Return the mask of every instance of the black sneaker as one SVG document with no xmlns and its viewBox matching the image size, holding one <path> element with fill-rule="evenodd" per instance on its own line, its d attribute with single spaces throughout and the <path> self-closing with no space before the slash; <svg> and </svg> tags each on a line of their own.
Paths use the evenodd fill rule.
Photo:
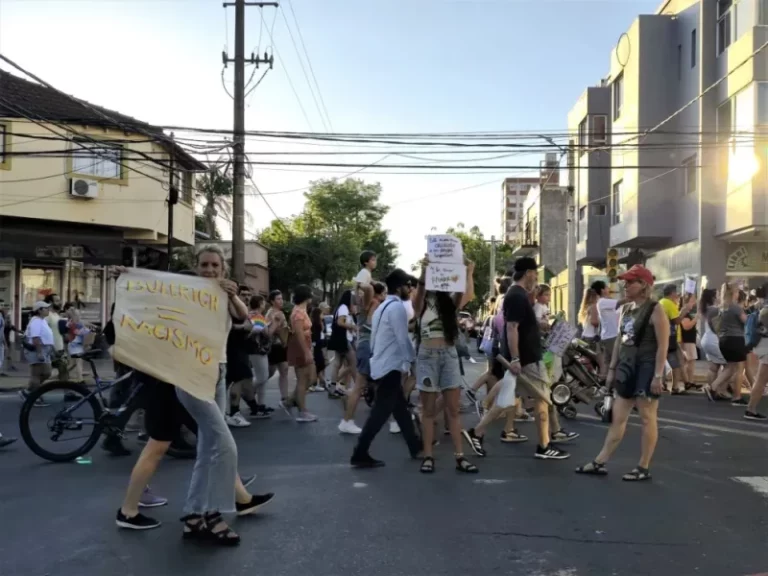
<svg viewBox="0 0 768 576">
<path fill-rule="evenodd" d="M 500 441 L 507 443 L 517 443 L 526 442 L 528 439 L 528 437 L 519 433 L 516 429 L 509 431 L 501 431 Z"/>
<path fill-rule="evenodd" d="M 260 495 L 252 495 L 251 501 L 245 504 L 236 503 L 236 512 L 238 516 L 242 516 L 252 514 L 256 512 L 261 508 L 274 499 L 275 494 L 271 493 Z"/>
<path fill-rule="evenodd" d="M 749 403 L 747 399 L 743 397 L 740 397 L 742 398 L 732 400 L 731 403 L 732 406 L 748 406 Z"/>
<path fill-rule="evenodd" d="M 551 444 L 547 447 L 537 446 L 535 454 L 535 458 L 542 459 L 564 460 L 570 457 L 570 454 L 553 446 Z"/>
<path fill-rule="evenodd" d="M 382 467 L 386 464 L 383 461 L 377 460 L 366 454 L 363 456 L 359 456 L 353 455 L 350 461 L 351 466 L 355 468 L 375 468 Z"/>
<path fill-rule="evenodd" d="M 149 439 L 149 435 L 145 432 L 140 432 L 137 436 L 137 441 L 140 443 L 147 443 Z"/>
<path fill-rule="evenodd" d="M 768 420 L 768 419 L 765 415 L 747 410 L 744 415 L 744 418 L 748 420 L 763 421 L 764 421 Z"/>
<path fill-rule="evenodd" d="M 120 528 L 135 530 L 147 530 L 157 528 L 162 525 L 160 521 L 159 521 L 139 513 L 132 517 L 129 517 L 123 514 L 120 509 L 118 509 L 116 519 L 116 525 Z"/>
<path fill-rule="evenodd" d="M 475 428 L 471 428 L 468 430 L 462 430 L 462 434 L 465 439 L 476 455 L 484 458 L 487 454 L 483 446 L 483 437 L 478 437 L 475 433 Z"/>
</svg>

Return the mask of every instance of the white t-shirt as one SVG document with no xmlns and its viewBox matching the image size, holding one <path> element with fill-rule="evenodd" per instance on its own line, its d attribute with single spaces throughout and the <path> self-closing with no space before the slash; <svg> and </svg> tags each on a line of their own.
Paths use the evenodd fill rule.
<svg viewBox="0 0 768 576">
<path fill-rule="evenodd" d="M 545 318 L 545 317 L 549 315 L 549 307 L 536 301 L 534 305 L 534 311 L 536 318 L 537 322 L 542 322 Z"/>
<path fill-rule="evenodd" d="M 354 280 L 356 283 L 363 284 L 372 284 L 372 276 L 370 271 L 366 268 L 362 268 L 357 275 Z"/>
<path fill-rule="evenodd" d="M 351 326 L 355 324 L 354 319 L 351 315 L 349 310 L 347 306 L 341 303 L 337 311 L 337 320 L 343 317 L 346 317 L 346 325 Z M 354 334 L 352 330 L 346 330 L 346 336 L 349 343 L 353 342 L 354 338 Z"/>
<path fill-rule="evenodd" d="M 54 338 L 52 330 L 44 319 L 38 316 L 34 316 L 29 323 L 25 335 L 31 344 L 33 338 L 39 338 L 44 346 L 54 346 Z"/>
<path fill-rule="evenodd" d="M 617 338 L 619 329 L 619 313 L 617 309 L 618 300 L 607 298 L 600 298 L 597 302 L 597 309 L 600 322 L 600 336 L 601 340 L 605 340 Z"/>
<path fill-rule="evenodd" d="M 409 322 L 414 319 L 415 313 L 412 301 L 409 299 L 410 300 L 403 301 L 403 305 L 405 308 L 407 314 L 407 318 Z"/>
</svg>

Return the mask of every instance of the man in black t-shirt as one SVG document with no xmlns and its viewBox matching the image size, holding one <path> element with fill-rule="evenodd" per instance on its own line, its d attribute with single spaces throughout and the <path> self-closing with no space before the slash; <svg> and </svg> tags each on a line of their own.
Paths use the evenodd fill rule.
<svg viewBox="0 0 768 576">
<path fill-rule="evenodd" d="M 538 282 L 537 262 L 533 259 L 525 257 L 517 260 L 514 265 L 513 284 L 504 297 L 503 303 L 504 329 L 501 335 L 500 353 L 510 365 L 511 372 L 517 376 L 517 396 L 530 397 L 534 400 L 537 414 L 537 428 L 539 439 L 535 457 L 541 459 L 567 459 L 569 454 L 550 445 L 549 410 L 551 403 L 549 376 L 542 360 L 541 336 L 531 300 L 531 294 Z M 477 455 L 486 456 L 483 446 L 484 428 L 504 410 L 494 405 L 475 428 L 463 431 L 464 436 Z M 505 431 L 502 435 L 502 442 L 523 442 L 528 439 L 513 429 Z"/>
<path fill-rule="evenodd" d="M 531 294 L 538 282 L 538 266 L 533 258 L 524 257 L 517 260 L 514 265 L 513 284 L 504 298 L 503 309 L 505 328 L 503 335 L 502 353 L 511 365 L 511 372 L 517 376 L 517 387 L 518 395 L 531 397 L 534 401 L 537 418 L 536 422 L 539 441 L 535 454 L 536 459 L 567 459 L 569 454 L 555 447 L 550 443 L 549 412 L 551 401 L 549 376 L 542 359 L 541 335 L 531 300 Z"/>
</svg>

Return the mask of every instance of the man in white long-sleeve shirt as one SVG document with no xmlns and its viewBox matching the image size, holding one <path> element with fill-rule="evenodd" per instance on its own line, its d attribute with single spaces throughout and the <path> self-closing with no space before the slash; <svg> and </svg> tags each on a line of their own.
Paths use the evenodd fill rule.
<svg viewBox="0 0 768 576">
<path fill-rule="evenodd" d="M 370 363 L 371 377 L 376 383 L 376 396 L 368 419 L 364 425 L 350 462 L 353 467 L 382 467 L 384 463 L 371 457 L 368 451 L 373 440 L 392 414 L 400 428 L 412 456 L 416 458 L 421 448 L 421 443 L 416 433 L 411 416 L 408 410 L 402 386 L 403 374 L 407 372 L 415 356 L 415 351 L 409 337 L 407 315 L 403 302 L 409 298 L 409 283 L 413 282 L 413 278 L 401 269 L 395 269 L 385 280 L 388 290 L 388 297 L 378 308 L 374 314 L 372 321 L 371 343 L 372 355 Z"/>
</svg>

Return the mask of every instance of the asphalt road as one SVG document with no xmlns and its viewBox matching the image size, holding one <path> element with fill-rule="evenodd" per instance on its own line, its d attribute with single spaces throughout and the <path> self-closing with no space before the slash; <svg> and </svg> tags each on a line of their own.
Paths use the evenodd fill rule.
<svg viewBox="0 0 768 576">
<path fill-rule="evenodd" d="M 623 575 L 749 575 L 768 572 L 768 456 L 768 425 L 743 421 L 741 409 L 707 403 L 703 396 L 662 399 L 661 436 L 653 467 L 653 482 L 627 485 L 619 477 L 634 466 L 639 452 L 639 428 L 634 421 L 605 478 L 580 477 L 573 473 L 574 467 L 594 457 L 602 443 L 606 428 L 588 414 L 566 426 L 582 436 L 567 447 L 573 456 L 563 463 L 533 460 L 534 444 L 504 445 L 495 441 L 501 427 L 490 430 L 487 459 L 473 458 L 481 470 L 478 476 L 461 476 L 454 471 L 450 443 L 443 439 L 437 450 L 437 472 L 431 476 L 420 475 L 401 438 L 382 430 L 371 452 L 387 462 L 385 469 L 352 471 L 347 464 L 355 439 L 337 434 L 340 405 L 318 393 L 310 398 L 310 408 L 322 417 L 316 423 L 299 425 L 280 414 L 235 432 L 243 474 L 257 473 L 255 491 L 274 491 L 278 498 L 258 517 L 234 521 L 244 543 L 237 549 L 200 549 L 181 541 L 179 517 L 191 470 L 190 462 L 165 460 L 152 487 L 172 501 L 152 514 L 166 522 L 159 530 L 140 533 L 118 531 L 113 522 L 135 457 L 115 459 L 94 448 L 91 464 L 52 464 L 39 460 L 20 442 L 0 454 L 0 576 L 85 576 L 110 574 L 146 576 L 181 574 L 211 575 L 416 576 L 499 574 L 536 576 Z M 0 432 L 16 435 L 20 400 L 13 394 L 0 395 Z M 481 365 L 468 366 L 468 380 L 480 372 Z M 532 424 L 522 424 L 522 431 L 534 436 Z M 367 409 L 360 407 L 357 423 L 362 424 Z"/>
</svg>

